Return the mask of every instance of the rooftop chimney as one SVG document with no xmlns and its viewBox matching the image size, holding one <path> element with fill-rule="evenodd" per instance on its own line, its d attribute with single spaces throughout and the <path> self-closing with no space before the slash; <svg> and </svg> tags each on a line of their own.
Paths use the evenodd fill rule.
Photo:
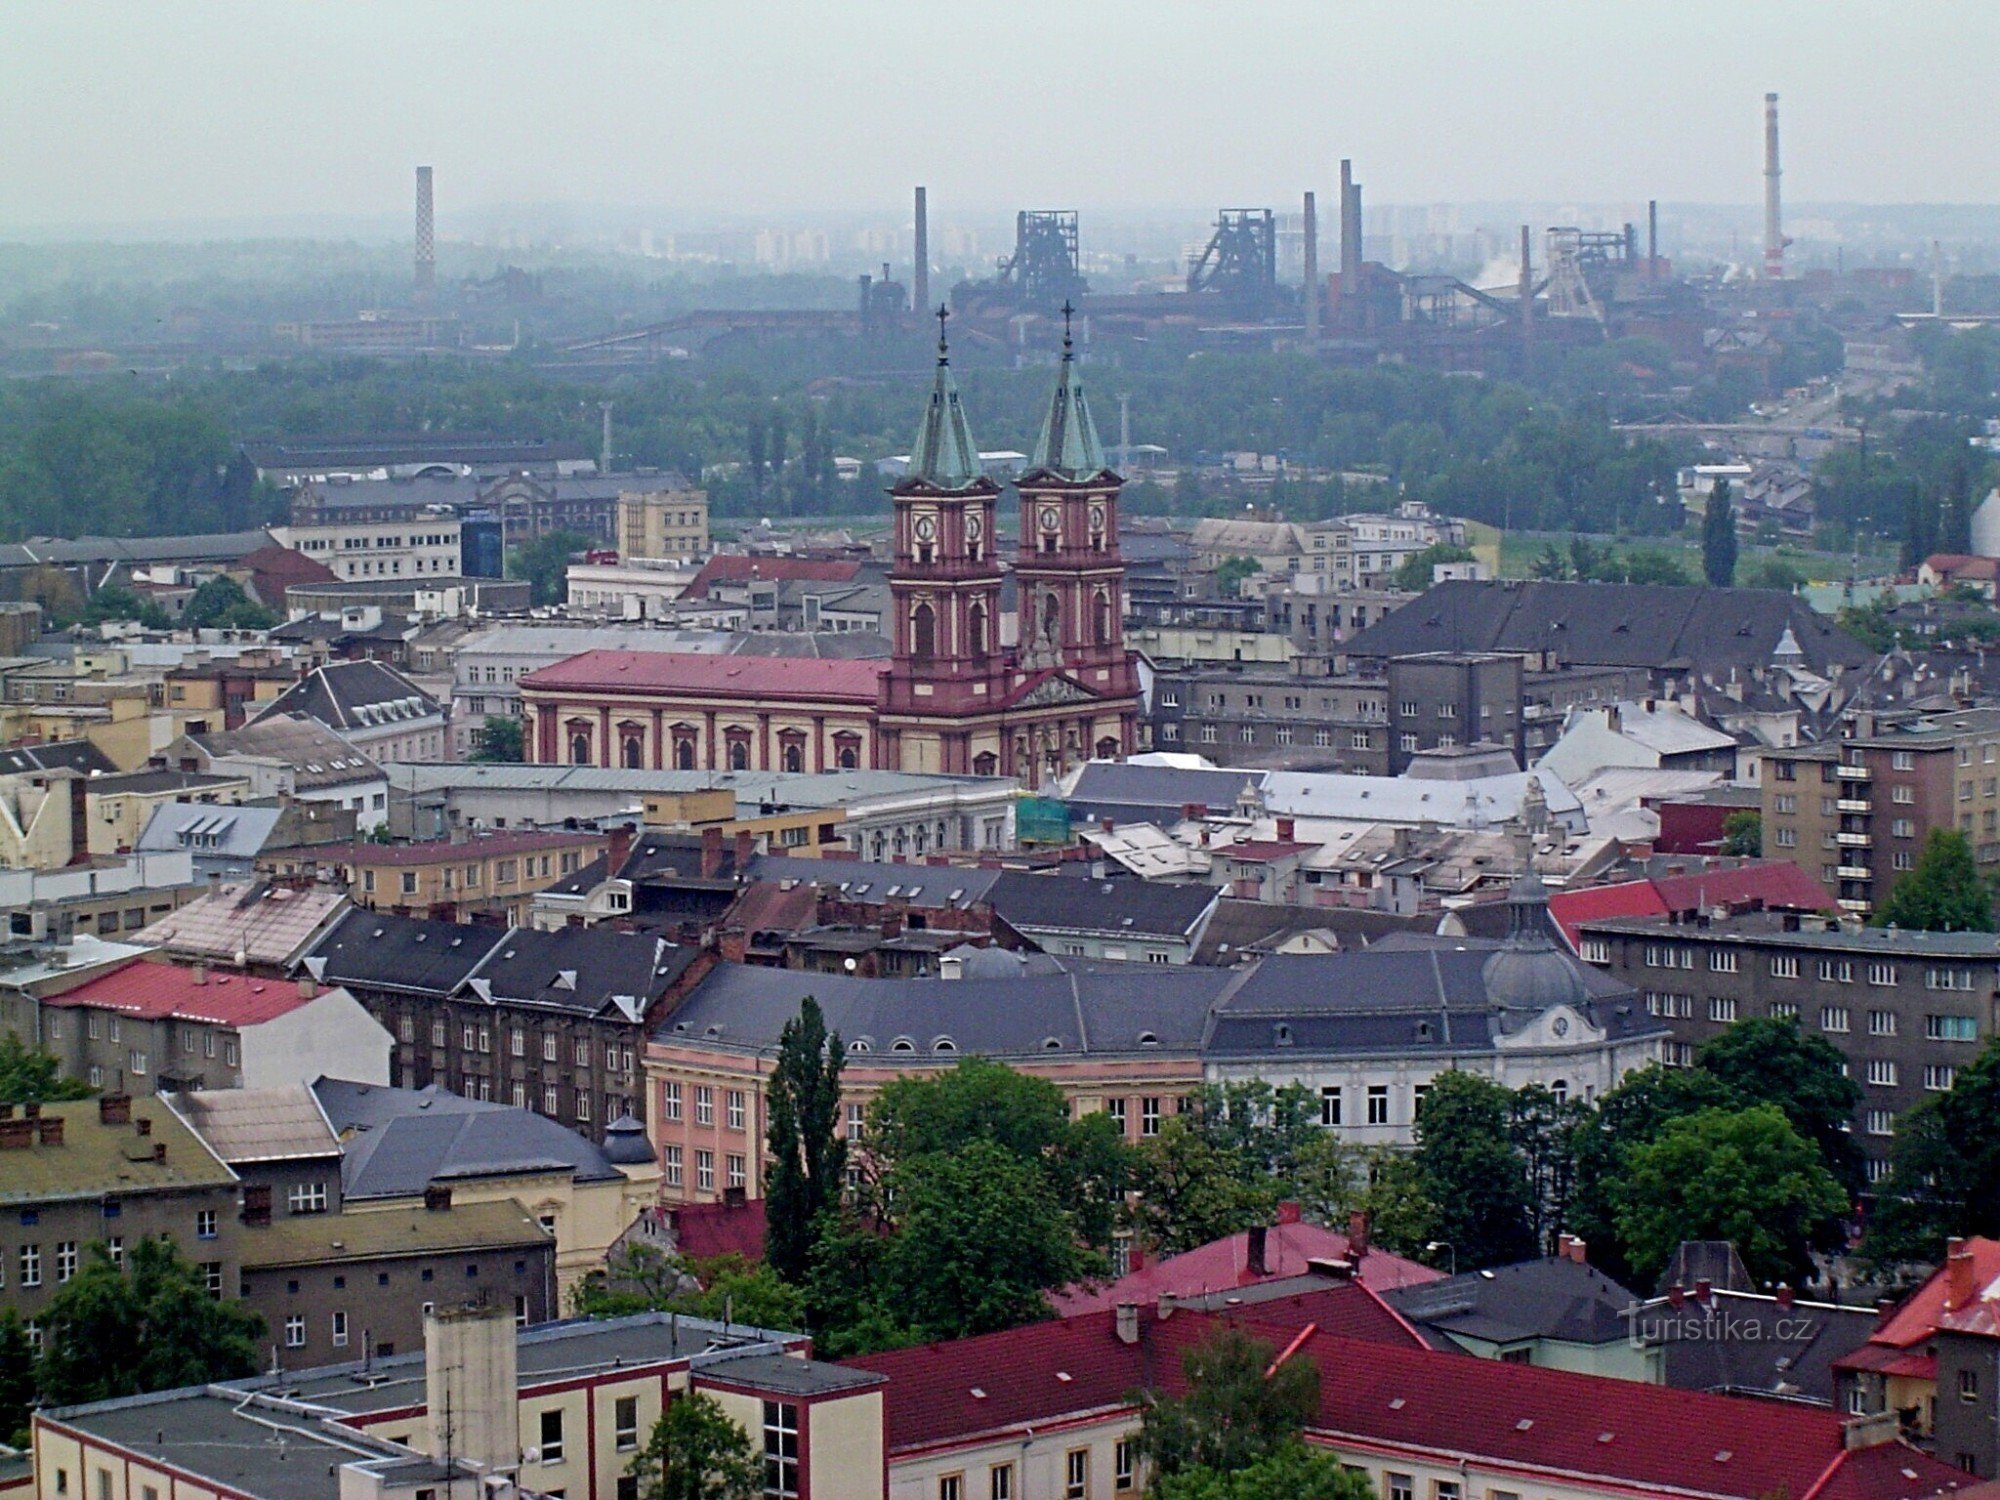
<svg viewBox="0 0 2000 1500">
<path fill-rule="evenodd" d="M 1784 279 L 1784 240 L 1781 225 L 1778 103 L 1777 93 L 1766 93 L 1765 98 L 1765 226 L 1764 279 L 1775 281 Z"/>
<path fill-rule="evenodd" d="M 60 1146 L 64 1144 L 64 1119 L 59 1116 L 43 1116 L 36 1121 L 40 1144 L 44 1146 Z"/>
<path fill-rule="evenodd" d="M 1964 1308 L 1975 1300 L 1974 1259 L 1972 1252 L 1965 1248 L 1964 1239 L 1952 1238 L 1947 1241 L 1945 1267 L 1945 1310 L 1949 1312 Z"/>
<path fill-rule="evenodd" d="M 1294 840 L 1296 828 L 1295 820 L 1289 817 L 1281 817 L 1276 820 L 1276 838 L 1282 842 L 1290 842 Z"/>
<path fill-rule="evenodd" d="M 1299 1224 L 1302 1217 L 1302 1205 L 1296 1200 L 1282 1200 L 1275 1207 L 1275 1223 L 1279 1226 Z"/>
<path fill-rule="evenodd" d="M 1775 1300 L 1778 1307 L 1784 1310 L 1791 1310 L 1795 1304 L 1795 1291 L 1788 1283 L 1781 1282 L 1775 1289 Z"/>
<path fill-rule="evenodd" d="M 444 1307 L 424 1314 L 426 1406 L 434 1418 L 450 1412 L 449 1430 L 441 1419 L 431 1422 L 432 1458 L 465 1460 L 490 1473 L 519 1463 L 517 1347 L 511 1308 L 498 1305 Z"/>
<path fill-rule="evenodd" d="M 1667 1290 L 1666 1297 L 1669 1306 L 1676 1309 L 1682 1308 L 1685 1301 L 1685 1293 L 1681 1284 L 1677 1281 L 1670 1284 Z"/>
<path fill-rule="evenodd" d="M 1268 1276 L 1268 1228 L 1260 1225 L 1251 1228 L 1247 1235 L 1247 1267 L 1250 1274 L 1257 1277 Z"/>
<path fill-rule="evenodd" d="M 98 1101 L 100 1125 L 124 1125 L 132 1122 L 132 1101 L 129 1095 L 121 1093 L 101 1095 Z"/>
<path fill-rule="evenodd" d="M 616 878 L 630 855 L 633 843 L 634 833 L 632 825 L 621 823 L 608 830 L 607 861 L 607 875 Z"/>
<path fill-rule="evenodd" d="M 1115 1326 L 1118 1339 L 1124 1344 L 1133 1345 L 1139 1341 L 1139 1308 L 1136 1302 L 1123 1301 L 1115 1305 Z"/>
<path fill-rule="evenodd" d="M 744 878 L 754 852 L 754 835 L 746 830 L 740 830 L 735 834 L 734 849 L 734 874 L 739 881 Z"/>
<path fill-rule="evenodd" d="M 1347 1233 L 1349 1259 L 1359 1261 L 1369 1250 L 1371 1227 L 1370 1215 L 1362 1209 L 1349 1212 Z"/>
<path fill-rule="evenodd" d="M 35 1122 L 22 1118 L 9 1118 L 0 1121 L 0 1150 L 24 1149 L 32 1145 L 35 1137 Z"/>
<path fill-rule="evenodd" d="M 1164 1291 L 1158 1294 L 1156 1305 L 1156 1313 L 1158 1321 L 1164 1322 L 1173 1316 L 1177 1306 L 1177 1301 L 1175 1293 Z"/>
<path fill-rule="evenodd" d="M 701 878 L 706 879 L 715 878 L 721 867 L 724 845 L 723 833 L 721 827 L 711 825 L 702 829 Z"/>
<path fill-rule="evenodd" d="M 1694 1293 L 1695 1300 L 1699 1303 L 1705 1305 L 1711 1301 L 1712 1295 L 1712 1282 L 1706 1278 L 1698 1278 L 1695 1284 Z"/>
<path fill-rule="evenodd" d="M 453 1207 L 453 1192 L 449 1185 L 434 1183 L 425 1186 L 423 1198 L 425 1210 L 433 1212 L 447 1212 Z"/>
</svg>

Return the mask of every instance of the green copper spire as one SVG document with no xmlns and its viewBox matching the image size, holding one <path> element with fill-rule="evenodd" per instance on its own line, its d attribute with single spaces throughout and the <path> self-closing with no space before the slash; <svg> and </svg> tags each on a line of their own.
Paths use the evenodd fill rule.
<svg viewBox="0 0 2000 1500">
<path fill-rule="evenodd" d="M 943 490 L 964 489 L 982 476 L 979 453 L 970 431 L 949 366 L 945 324 L 950 312 L 942 303 L 936 312 L 940 329 L 934 386 L 911 457 L 908 479 L 925 482 Z"/>
<path fill-rule="evenodd" d="M 1072 306 L 1066 301 L 1062 309 L 1065 327 L 1058 379 L 1051 406 L 1028 462 L 1028 471 L 1045 470 L 1073 483 L 1092 479 L 1107 470 L 1103 451 L 1076 368 L 1071 330 Z"/>
</svg>

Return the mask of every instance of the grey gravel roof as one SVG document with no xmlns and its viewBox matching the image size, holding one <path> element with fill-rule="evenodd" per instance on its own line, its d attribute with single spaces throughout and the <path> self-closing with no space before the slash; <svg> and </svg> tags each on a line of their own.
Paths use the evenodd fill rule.
<svg viewBox="0 0 2000 1500">
<path fill-rule="evenodd" d="M 312 1088 L 333 1127 L 347 1143 L 342 1165 L 343 1195 L 350 1199 L 420 1196 L 429 1183 L 539 1172 L 571 1171 L 577 1181 L 610 1180 L 622 1175 L 597 1146 L 557 1122 L 532 1111 L 466 1099 L 433 1086 L 417 1091 L 321 1078 Z"/>
<path fill-rule="evenodd" d="M 851 1052 L 948 1065 L 964 1054 L 1000 1057 L 1093 1054 L 1192 1053 L 1198 1049 L 1208 1009 L 1235 976 L 1226 971 L 1150 965 L 1063 963 L 1058 972 L 1004 980 L 868 979 L 729 964 L 716 966 L 654 1033 L 654 1042 L 670 1045 L 678 1041 L 753 1052 L 774 1045 L 806 996 L 814 997 Z"/>
</svg>

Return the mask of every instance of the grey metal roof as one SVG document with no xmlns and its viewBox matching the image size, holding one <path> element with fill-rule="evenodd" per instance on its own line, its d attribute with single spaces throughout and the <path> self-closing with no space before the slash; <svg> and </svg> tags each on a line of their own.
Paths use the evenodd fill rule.
<svg viewBox="0 0 2000 1500">
<path fill-rule="evenodd" d="M 644 1017 L 650 1006 L 691 963 L 697 950 L 671 944 L 650 934 L 621 932 L 605 927 L 565 927 L 555 930 L 511 929 L 458 990 L 496 1002 L 538 1005 L 591 1015 L 613 1012 L 634 1021 Z"/>
<path fill-rule="evenodd" d="M 439 995 L 450 995 L 508 935 L 505 929 L 419 919 L 357 908 L 347 913 L 304 957 L 304 966 L 324 983 Z"/>
<path fill-rule="evenodd" d="M 91 740 L 80 739 L 0 749 L 0 774 L 68 769 L 86 776 L 114 773 L 117 766 Z"/>
<path fill-rule="evenodd" d="M 171 851 L 189 848 L 206 855 L 252 857 L 262 850 L 284 812 L 277 806 L 233 805 L 173 802 L 160 804 L 152 813 L 134 846 L 138 852 Z"/>
<path fill-rule="evenodd" d="M 1208 1009 L 1235 976 L 1225 971 L 1144 965 L 1062 963 L 1058 972 L 1004 980 L 868 979 L 728 964 L 713 969 L 654 1033 L 654 1042 L 754 1052 L 775 1045 L 785 1024 L 796 1018 L 803 998 L 814 997 L 850 1052 L 909 1064 L 951 1064 L 961 1055 L 1028 1058 L 1054 1055 L 1192 1053 L 1198 1049 Z"/>
<path fill-rule="evenodd" d="M 1638 1302 L 1634 1294 L 1594 1268 L 1561 1256 L 1517 1263 L 1384 1292 L 1392 1307 L 1411 1321 L 1437 1333 L 1501 1344 L 1544 1338 L 1588 1345 L 1609 1344 L 1626 1338 L 1631 1331 L 1625 1314 Z M 1454 1347 L 1449 1339 L 1432 1338 L 1435 1347 Z"/>
<path fill-rule="evenodd" d="M 617 1179 L 621 1174 L 599 1147 L 557 1122 L 532 1111 L 466 1099 L 433 1086 L 420 1090 L 407 1090 L 321 1078 L 312 1089 L 345 1145 L 342 1170 L 344 1196 L 351 1199 L 417 1197 L 433 1182 L 568 1171 L 580 1182 Z"/>
<path fill-rule="evenodd" d="M 1066 798 L 1074 818 L 1117 816 L 1132 810 L 1158 811 L 1176 818 L 1186 805 L 1202 805 L 1219 812 L 1232 807 L 1246 786 L 1262 786 L 1267 773 L 1256 770 L 1196 770 L 1095 761 L 1085 764 Z"/>
<path fill-rule="evenodd" d="M 997 915 L 1025 936 L 1038 932 L 1071 932 L 1120 936 L 1192 939 L 1221 896 L 1219 888 L 1189 884 L 1174 885 L 1126 879 L 1104 881 L 1006 871 L 992 886 L 988 897 Z"/>
<path fill-rule="evenodd" d="M 312 1091 L 302 1084 L 262 1089 L 221 1089 L 164 1095 L 168 1104 L 221 1159 L 233 1166 L 247 1163 L 337 1157 L 341 1146 Z"/>
<path fill-rule="evenodd" d="M 302 712 L 337 731 L 360 731 L 399 721 L 414 721 L 441 713 L 438 702 L 404 674 L 389 665 L 370 659 L 324 663 L 264 708 L 253 723 Z"/>
</svg>

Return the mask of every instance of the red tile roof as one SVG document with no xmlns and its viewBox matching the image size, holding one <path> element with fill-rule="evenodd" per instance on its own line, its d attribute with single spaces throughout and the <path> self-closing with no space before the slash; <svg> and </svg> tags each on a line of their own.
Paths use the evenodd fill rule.
<svg viewBox="0 0 2000 1500">
<path fill-rule="evenodd" d="M 337 580 L 337 575 L 324 564 L 295 549 L 285 548 L 274 543 L 254 550 L 240 559 L 235 566 L 250 571 L 252 592 L 257 600 L 275 612 L 285 609 L 285 590 L 292 586 L 321 584 Z"/>
<path fill-rule="evenodd" d="M 859 574 L 860 565 L 857 561 L 726 555 L 719 554 L 709 558 L 682 597 L 694 599 L 707 598 L 713 584 L 757 580 L 849 583 Z"/>
<path fill-rule="evenodd" d="M 1578 947 L 1580 927 L 1588 922 L 1612 919 L 1655 917 L 1721 905 L 1734 911 L 1763 910 L 1820 911 L 1833 905 L 1822 886 L 1789 861 L 1751 861 L 1734 867 L 1567 890 L 1550 895 L 1549 912 L 1573 950 Z"/>
<path fill-rule="evenodd" d="M 1960 1249 L 1971 1261 L 1965 1279 L 1970 1295 L 1955 1299 L 1950 1295 L 1949 1269 L 1943 1266 L 1892 1310 L 1860 1349 L 1836 1363 L 1836 1368 L 1883 1369 L 1895 1351 L 1909 1351 L 1914 1358 L 1926 1358 L 1916 1347 L 1927 1343 L 1940 1326 L 1963 1327 L 1963 1332 L 2000 1333 L 2000 1303 L 1987 1300 L 2000 1295 L 2000 1241 L 1974 1236 L 1963 1241 Z"/>
<path fill-rule="evenodd" d="M 676 1205 L 671 1211 L 677 1252 L 685 1259 L 705 1259 L 732 1253 L 754 1262 L 763 1260 L 766 1229 L 765 1200 L 750 1199 L 740 1206 L 717 1203 Z"/>
<path fill-rule="evenodd" d="M 1963 1477 L 1947 1465 L 1898 1443 L 1845 1451 L 1841 1419 L 1826 1410 L 1681 1390 L 1344 1337 L 1321 1327 L 1298 1350 L 1322 1371 L 1320 1408 L 1311 1435 L 1346 1450 L 1421 1453 L 1514 1475 L 1585 1476 L 1635 1492 L 1755 1498 L 1784 1493 L 1805 1500 L 1895 1500 L 1936 1494 Z M 1211 1334 L 1225 1316 L 1184 1310 L 1165 1323 L 1142 1309 L 1137 1344 L 1119 1340 L 1113 1312 L 1092 1313 L 973 1339 L 862 1357 L 846 1363 L 888 1376 L 887 1421 L 892 1454 L 965 1443 L 979 1435 L 1131 1411 L 1137 1388 L 1181 1389 L 1181 1355 Z M 1225 1315 L 1268 1340 L 1304 1323 L 1298 1313 L 1264 1319 L 1248 1306 Z"/>
<path fill-rule="evenodd" d="M 44 1005 L 101 1008 L 148 1019 L 174 1018 L 235 1027 L 254 1026 L 286 1014 L 329 991 L 317 985 L 307 997 L 296 982 L 189 968 L 138 958 L 61 994 L 44 998 Z"/>
<path fill-rule="evenodd" d="M 1162 1293 L 1186 1298 L 1309 1273 L 1311 1260 L 1344 1260 L 1349 1256 L 1349 1237 L 1313 1224 L 1294 1222 L 1276 1224 L 1266 1231 L 1266 1271 L 1260 1276 L 1249 1269 L 1249 1233 L 1241 1233 L 1140 1268 L 1100 1290 L 1072 1289 L 1053 1298 L 1059 1312 L 1069 1314 L 1104 1309 L 1129 1300 L 1152 1305 Z M 1371 1249 L 1360 1259 L 1356 1278 L 1376 1292 L 1443 1279 L 1442 1272 L 1381 1250 Z"/>
<path fill-rule="evenodd" d="M 888 661 L 703 655 L 684 653 L 595 649 L 525 675 L 518 681 L 522 689 L 643 694 L 683 694 L 770 700 L 833 700 L 872 705 L 877 699 L 880 680 L 890 667 Z"/>
</svg>

